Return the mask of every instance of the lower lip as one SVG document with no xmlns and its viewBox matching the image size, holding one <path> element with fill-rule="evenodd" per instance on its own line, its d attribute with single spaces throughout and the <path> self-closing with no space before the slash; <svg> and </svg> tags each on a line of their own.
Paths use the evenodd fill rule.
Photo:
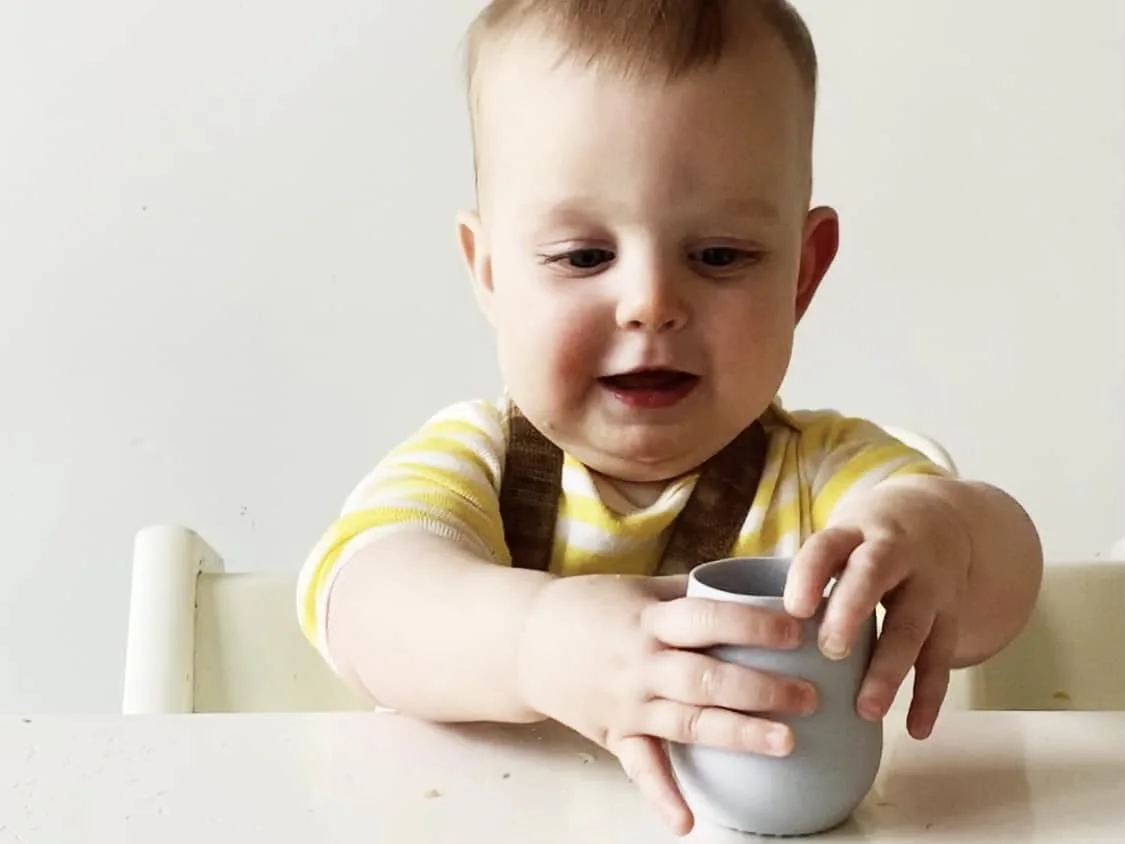
<svg viewBox="0 0 1125 844">
<path fill-rule="evenodd" d="M 672 389 L 654 390 L 620 390 L 608 385 L 603 386 L 619 401 L 629 407 L 637 409 L 659 409 L 666 408 L 676 405 L 684 399 L 694 390 L 698 383 L 698 379 L 691 379 Z"/>
</svg>

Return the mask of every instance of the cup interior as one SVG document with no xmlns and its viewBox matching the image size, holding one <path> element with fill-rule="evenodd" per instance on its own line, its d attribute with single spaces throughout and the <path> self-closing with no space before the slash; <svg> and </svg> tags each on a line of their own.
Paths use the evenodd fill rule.
<svg viewBox="0 0 1125 844">
<path fill-rule="evenodd" d="M 736 595 L 755 597 L 783 597 L 790 560 L 785 557 L 735 557 L 703 564 L 692 571 L 691 576 L 703 586 L 714 591 Z"/>
</svg>

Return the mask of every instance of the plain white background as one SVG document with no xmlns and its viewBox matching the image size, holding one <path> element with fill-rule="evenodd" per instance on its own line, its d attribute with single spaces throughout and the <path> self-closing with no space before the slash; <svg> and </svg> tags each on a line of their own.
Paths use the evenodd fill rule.
<svg viewBox="0 0 1125 844">
<path fill-rule="evenodd" d="M 118 707 L 133 532 L 156 520 L 192 525 L 219 548 L 232 568 L 295 570 L 354 482 L 384 451 L 445 403 L 499 391 L 490 341 L 454 250 L 452 213 L 471 199 L 468 143 L 460 85 L 459 40 L 480 2 L 144 0 L 5 2 L 0 33 L 0 557 L 0 711 L 103 710 Z M 784 396 L 788 406 L 829 406 L 926 431 L 946 443 L 966 474 L 1002 484 L 1027 503 L 1054 558 L 1102 554 L 1125 529 L 1125 211 L 1121 149 L 1125 149 L 1125 5 L 1114 0 L 941 0 L 798 0 L 820 45 L 823 79 L 817 158 L 817 198 L 841 209 L 843 252 L 805 326 Z"/>
</svg>

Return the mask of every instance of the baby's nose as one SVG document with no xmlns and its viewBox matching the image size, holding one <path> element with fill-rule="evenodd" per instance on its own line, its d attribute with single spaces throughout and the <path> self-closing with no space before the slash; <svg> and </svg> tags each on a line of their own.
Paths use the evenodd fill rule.
<svg viewBox="0 0 1125 844">
<path fill-rule="evenodd" d="M 686 324 L 688 316 L 687 308 L 672 279 L 656 273 L 651 273 L 626 286 L 618 302 L 617 319 L 619 327 L 630 330 L 663 331 L 672 331 L 680 329 Z"/>
</svg>

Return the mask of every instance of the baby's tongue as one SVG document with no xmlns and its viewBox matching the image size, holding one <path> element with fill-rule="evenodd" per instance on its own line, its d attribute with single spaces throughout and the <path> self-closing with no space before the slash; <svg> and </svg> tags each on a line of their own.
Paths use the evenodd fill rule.
<svg viewBox="0 0 1125 844">
<path fill-rule="evenodd" d="M 670 390 L 681 386 L 693 377 L 687 373 L 670 370 L 648 370 L 621 374 L 607 377 L 602 380 L 613 388 L 628 391 Z"/>
</svg>

